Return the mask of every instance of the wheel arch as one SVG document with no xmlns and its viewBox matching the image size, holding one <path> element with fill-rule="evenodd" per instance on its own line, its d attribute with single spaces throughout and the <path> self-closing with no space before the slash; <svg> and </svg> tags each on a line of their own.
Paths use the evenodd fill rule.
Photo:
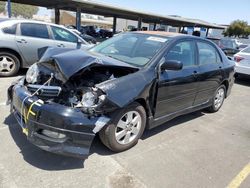
<svg viewBox="0 0 250 188">
<path fill-rule="evenodd" d="M 0 46 L 0 52 L 8 52 L 14 54 L 19 60 L 20 64 L 20 68 L 22 68 L 24 63 L 23 59 L 19 53 L 15 50 L 8 48 L 1 48 Z"/>
<path fill-rule="evenodd" d="M 151 116 L 151 112 L 149 107 L 145 99 L 141 98 L 136 99 L 134 102 L 136 102 L 140 104 L 142 107 L 143 105 L 143 109 L 144 108 L 146 113 L 146 117 L 149 118 Z"/>
<path fill-rule="evenodd" d="M 225 80 L 220 84 L 223 85 L 226 87 L 226 93 L 227 93 L 229 87 L 229 81 L 227 80 Z M 226 94 L 225 99 L 227 96 L 227 94 Z"/>
</svg>

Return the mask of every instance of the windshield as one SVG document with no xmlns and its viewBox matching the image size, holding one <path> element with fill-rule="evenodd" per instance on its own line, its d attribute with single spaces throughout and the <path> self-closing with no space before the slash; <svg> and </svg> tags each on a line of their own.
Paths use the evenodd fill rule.
<svg viewBox="0 0 250 188">
<path fill-rule="evenodd" d="M 248 47 L 244 49 L 241 51 L 245 53 L 250 53 L 250 47 Z"/>
<path fill-rule="evenodd" d="M 103 42 L 89 50 L 95 52 L 96 52 L 119 60 L 138 67 L 142 67 L 146 65 L 152 58 L 161 48 L 164 44 L 166 44 L 169 39 L 169 38 L 164 37 L 160 36 L 143 34 L 135 33 L 124 33 L 126 34 L 121 34 Z"/>
<path fill-rule="evenodd" d="M 237 45 L 235 41 L 229 40 L 221 40 L 221 45 L 222 43 L 223 47 L 235 49 L 237 48 Z"/>
</svg>

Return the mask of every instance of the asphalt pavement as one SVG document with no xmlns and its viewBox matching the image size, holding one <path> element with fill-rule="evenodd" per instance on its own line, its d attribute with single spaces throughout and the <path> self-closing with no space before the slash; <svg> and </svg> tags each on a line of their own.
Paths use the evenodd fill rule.
<svg viewBox="0 0 250 188">
<path fill-rule="evenodd" d="M 11 82 L 17 79 L 17 77 L 10 78 L 0 78 L 0 188 L 11 187 L 25 188 L 34 187 L 110 187 L 114 188 L 145 187 L 153 188 L 164 187 L 190 187 L 194 188 L 199 187 L 209 188 L 213 187 L 218 188 L 230 186 L 235 187 L 250 188 L 250 182 L 249 169 L 250 154 L 250 78 L 245 78 L 236 82 L 232 90 L 230 97 L 226 99 L 222 108 L 219 112 L 213 114 L 202 111 L 179 117 L 154 129 L 146 131 L 137 145 L 133 148 L 127 151 L 117 154 L 110 151 L 102 145 L 98 137 L 94 141 L 91 148 L 91 154 L 87 160 L 83 160 L 52 154 L 38 149 L 27 141 L 19 126 L 13 117 L 9 112 L 9 107 L 5 105 L 6 97 L 6 91 Z"/>
</svg>

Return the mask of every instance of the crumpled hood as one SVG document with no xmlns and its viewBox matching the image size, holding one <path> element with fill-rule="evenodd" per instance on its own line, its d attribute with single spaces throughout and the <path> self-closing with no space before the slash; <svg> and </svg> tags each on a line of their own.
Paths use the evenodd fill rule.
<svg viewBox="0 0 250 188">
<path fill-rule="evenodd" d="M 39 63 L 46 63 L 50 62 L 50 64 L 54 65 L 57 70 L 61 73 L 65 83 L 71 76 L 72 76 L 81 70 L 88 67 L 97 66 L 116 66 L 130 68 L 134 69 L 138 69 L 138 68 L 118 60 L 99 54 L 87 51 L 72 49 L 63 48 L 59 48 L 45 47 L 47 48 L 43 48 L 38 51 L 38 55 L 40 58 Z"/>
</svg>

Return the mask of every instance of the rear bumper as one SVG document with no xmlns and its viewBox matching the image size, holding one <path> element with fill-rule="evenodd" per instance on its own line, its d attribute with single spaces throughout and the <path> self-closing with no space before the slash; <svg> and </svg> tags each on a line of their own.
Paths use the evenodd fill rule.
<svg viewBox="0 0 250 188">
<path fill-rule="evenodd" d="M 249 75 L 250 75 L 250 67 L 240 65 L 236 63 L 235 69 L 236 73 L 240 74 Z"/>
<path fill-rule="evenodd" d="M 55 153 L 82 158 L 88 158 L 90 147 L 96 133 L 109 122 L 109 118 L 104 116 L 96 117 L 89 117 L 81 112 L 80 109 L 76 109 L 53 103 L 45 103 L 36 97 L 30 97 L 30 94 L 25 87 L 19 84 L 16 84 L 9 89 L 9 97 L 11 100 L 12 110 L 16 119 L 21 126 L 29 141 L 33 144 L 44 150 Z"/>
</svg>

